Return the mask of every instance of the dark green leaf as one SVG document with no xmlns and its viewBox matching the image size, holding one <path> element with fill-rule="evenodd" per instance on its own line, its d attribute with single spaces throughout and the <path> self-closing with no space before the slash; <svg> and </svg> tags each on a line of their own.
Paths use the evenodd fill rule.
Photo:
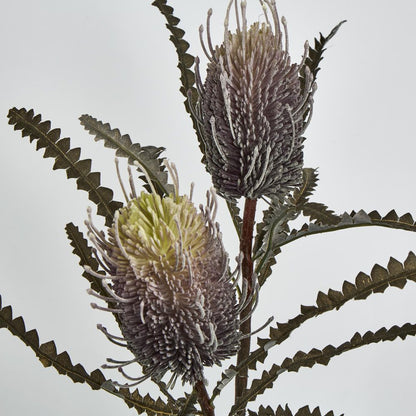
<svg viewBox="0 0 416 416">
<path fill-rule="evenodd" d="M 11 108 L 8 114 L 9 124 L 14 125 L 14 130 L 22 130 L 22 136 L 29 136 L 31 142 L 35 140 L 37 141 L 36 149 L 45 148 L 44 157 L 51 157 L 55 158 L 55 163 L 52 169 L 65 169 L 67 173 L 67 178 L 77 178 L 77 188 L 88 191 L 89 199 L 97 205 L 97 213 L 105 217 L 107 226 L 111 226 L 115 211 L 121 207 L 121 203 L 113 200 L 113 193 L 111 189 L 100 186 L 99 173 L 90 173 L 91 164 L 91 160 L 79 160 L 80 154 L 80 148 L 70 149 L 70 138 L 64 138 L 59 140 L 61 130 L 57 129 L 50 130 L 50 121 L 41 122 L 41 115 L 34 115 L 34 110 Z"/>
<path fill-rule="evenodd" d="M 327 365 L 332 358 L 350 350 L 382 341 L 392 341 L 398 338 L 404 339 L 408 336 L 416 336 L 416 324 L 405 323 L 402 327 L 394 326 L 389 329 L 382 328 L 375 332 L 367 331 L 362 337 L 358 332 L 348 341 L 337 347 L 329 345 L 322 350 L 314 348 L 307 353 L 300 351 L 292 358 L 286 358 L 281 365 L 274 364 L 269 371 L 263 371 L 261 378 L 253 380 L 251 385 L 233 408 L 234 412 L 244 407 L 248 401 L 253 401 L 268 388 L 272 388 L 275 380 L 285 371 L 292 371 L 296 372 L 303 367 L 312 367 L 316 364 Z"/>
<path fill-rule="evenodd" d="M 340 217 L 340 221 L 336 224 L 316 224 L 318 223 L 305 224 L 299 229 L 294 229 L 287 233 L 280 233 L 276 240 L 276 244 L 281 247 L 300 238 L 321 233 L 331 232 L 351 228 L 370 226 L 377 226 L 416 232 L 416 225 L 412 216 L 408 213 L 399 217 L 394 210 L 390 211 L 386 216 L 382 217 L 377 211 L 373 211 L 367 214 L 365 211 L 361 210 L 357 212 L 345 213 Z"/>
<path fill-rule="evenodd" d="M 180 90 L 185 98 L 185 107 L 191 118 L 193 123 L 193 126 L 198 138 L 200 149 L 204 155 L 205 149 L 202 136 L 199 129 L 199 123 L 190 108 L 195 108 L 198 98 L 198 94 L 197 90 L 194 86 L 195 82 L 195 75 L 191 68 L 195 60 L 193 56 L 187 52 L 189 48 L 189 43 L 183 39 L 185 32 L 177 26 L 180 21 L 181 20 L 173 15 L 174 10 L 171 6 L 167 5 L 167 0 L 156 0 L 151 4 L 158 8 L 167 21 L 166 27 L 171 33 L 170 39 L 175 47 L 178 59 L 178 67 L 181 74 L 180 78 L 181 84 Z"/>
<path fill-rule="evenodd" d="M 235 228 L 238 236 L 239 238 L 241 234 L 242 220 L 242 219 L 239 214 L 240 211 L 237 205 L 236 201 L 234 201 L 226 200 L 227 206 L 233 222 Z"/>
<path fill-rule="evenodd" d="M 325 51 L 325 47 L 330 39 L 334 37 L 337 32 L 342 24 L 346 22 L 346 19 L 334 27 L 329 34 L 325 37 L 320 33 L 319 40 L 315 38 L 314 47 L 309 46 L 308 55 L 303 66 L 301 67 L 300 72 L 300 78 L 302 91 L 304 91 L 305 85 L 305 71 L 306 67 L 308 67 L 313 77 L 313 81 L 315 81 L 317 76 L 318 71 L 320 70 L 319 65 L 320 62 L 323 58 L 323 52 Z"/>
<path fill-rule="evenodd" d="M 300 314 L 284 323 L 277 323 L 277 327 L 270 329 L 269 338 L 258 339 L 259 348 L 250 353 L 249 357 L 241 363 L 238 367 L 232 366 L 223 373 L 221 378 L 213 392 L 213 397 L 216 397 L 225 384 L 232 380 L 243 368 L 247 367 L 251 369 L 255 369 L 258 362 L 264 362 L 269 350 L 275 346 L 280 344 L 286 340 L 294 330 L 301 326 L 304 322 L 328 311 L 341 308 L 347 301 L 354 300 L 364 299 L 371 294 L 383 292 L 388 286 L 403 288 L 408 280 L 416 282 L 416 255 L 411 251 L 403 264 L 394 259 L 390 258 L 388 268 L 386 269 L 376 264 L 369 275 L 360 272 L 355 279 L 355 284 L 345 281 L 342 287 L 342 291 L 337 291 L 330 289 L 327 294 L 319 291 L 316 302 L 316 306 L 306 306 L 302 305 Z"/>
<path fill-rule="evenodd" d="M 54 341 L 50 341 L 43 344 L 39 344 L 39 338 L 36 330 L 25 331 L 23 317 L 13 319 L 11 306 L 2 306 L 0 295 L 0 328 L 7 328 L 11 333 L 19 338 L 24 344 L 32 349 L 42 364 L 46 367 L 52 366 L 57 370 L 59 374 L 65 375 L 72 379 L 74 383 L 87 383 L 94 390 L 103 389 L 123 399 L 129 407 L 134 407 L 139 414 L 144 413 L 155 416 L 160 415 L 172 415 L 176 409 L 164 403 L 160 398 L 154 400 L 148 395 L 142 397 L 137 390 L 131 393 L 129 389 L 117 389 L 112 385 L 111 381 L 107 380 L 98 368 L 89 374 L 80 363 L 73 365 L 69 355 L 66 351 L 58 354 Z"/>
</svg>

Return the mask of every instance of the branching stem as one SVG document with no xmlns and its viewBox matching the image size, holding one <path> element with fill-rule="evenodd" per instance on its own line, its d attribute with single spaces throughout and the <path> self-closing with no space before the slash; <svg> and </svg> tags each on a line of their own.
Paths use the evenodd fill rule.
<svg viewBox="0 0 416 416">
<path fill-rule="evenodd" d="M 252 283 L 253 268 L 252 251 L 252 245 L 253 233 L 257 200 L 250 199 L 246 198 L 245 202 L 240 242 L 240 250 L 243 254 L 242 269 L 242 274 L 243 278 L 246 282 L 248 289 L 247 297 L 249 298 L 253 290 Z M 247 367 L 236 376 L 235 389 L 235 397 L 236 403 L 243 394 L 247 387 L 248 372 Z M 248 357 L 250 350 L 250 337 L 242 339 L 239 351 L 237 357 L 237 366 Z M 241 334 L 247 334 L 251 332 L 251 318 L 249 318 L 243 322 L 240 327 Z M 240 319 L 245 318 L 251 312 L 251 302 L 242 311 L 240 315 Z M 242 416 L 245 411 L 243 410 L 238 413 Z"/>
</svg>

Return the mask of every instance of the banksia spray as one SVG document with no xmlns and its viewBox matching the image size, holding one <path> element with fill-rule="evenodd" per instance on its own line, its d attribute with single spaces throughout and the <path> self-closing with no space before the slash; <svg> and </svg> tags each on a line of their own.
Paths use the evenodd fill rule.
<svg viewBox="0 0 416 416">
<path fill-rule="evenodd" d="M 116 214 L 113 225 L 108 230 L 108 236 L 95 228 L 90 217 L 86 223 L 89 229 L 89 236 L 98 251 L 98 258 L 106 272 L 106 276 L 87 269 L 89 273 L 101 279 L 109 295 L 105 297 L 95 294 L 112 304 L 107 308 L 94 306 L 117 314 L 123 338 L 109 334 L 105 328 L 99 327 L 111 341 L 125 345 L 134 355 L 133 360 L 122 362 L 111 360 L 107 367 L 116 367 L 136 384 L 148 377 L 159 379 L 168 371 L 172 372 L 172 382 L 180 375 L 184 382 L 194 383 L 203 379 L 203 366 L 211 366 L 235 354 L 239 347 L 239 306 L 236 301 L 235 288 L 231 281 L 227 255 L 223 247 L 218 225 L 214 220 L 216 208 L 215 193 L 208 193 L 208 203 L 198 211 L 187 196 L 180 196 L 175 184 L 175 193 L 162 198 L 154 192 L 136 194 L 133 188 L 131 198 Z M 127 376 L 123 367 L 136 361 L 143 367 L 143 375 L 139 377 Z"/>
<path fill-rule="evenodd" d="M 207 47 L 203 40 L 201 25 L 200 32 L 203 49 L 209 60 L 205 82 L 201 80 L 197 61 L 197 85 L 199 100 L 196 111 L 201 127 L 206 168 L 211 175 L 217 192 L 228 199 L 243 197 L 255 199 L 263 196 L 282 197 L 301 182 L 303 162 L 303 133 L 310 119 L 315 88 L 312 75 L 305 64 L 308 48 L 306 42 L 303 62 L 299 65 L 291 63 L 288 51 L 288 37 L 285 18 L 280 22 L 274 0 L 259 0 L 263 6 L 266 22 L 261 24 L 257 22 L 248 27 L 246 16 L 246 1 L 230 0 L 226 14 L 224 42 L 213 49 L 209 28 L 211 9 L 208 14 L 207 25 Z M 234 2 L 237 28 L 233 34 L 229 30 L 229 17 Z M 300 68 L 304 69 L 305 79 L 301 83 Z"/>
</svg>

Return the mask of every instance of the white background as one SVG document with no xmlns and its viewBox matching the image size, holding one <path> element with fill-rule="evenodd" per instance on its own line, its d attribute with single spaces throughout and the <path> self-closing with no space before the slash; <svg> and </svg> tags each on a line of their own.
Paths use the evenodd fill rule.
<svg viewBox="0 0 416 416">
<path fill-rule="evenodd" d="M 161 14 L 147 1 L 86 0 L 82 1 L 0 1 L 0 133 L 1 147 L 0 178 L 1 192 L 0 289 L 3 305 L 13 304 L 15 316 L 24 315 L 27 329 L 37 328 L 42 343 L 54 338 L 59 351 L 68 350 L 74 363 L 81 362 L 89 372 L 101 365 L 107 357 L 120 358 L 129 356 L 105 340 L 95 327 L 98 321 L 115 328 L 110 315 L 90 309 L 87 283 L 66 238 L 64 227 L 70 220 L 81 226 L 86 216 L 87 193 L 76 190 L 75 180 L 66 180 L 65 171 L 52 171 L 53 159 L 47 159 L 7 124 L 6 113 L 12 106 L 32 108 L 62 130 L 62 137 L 71 136 L 73 146 L 83 146 L 82 158 L 93 158 L 93 170 L 102 171 L 102 185 L 114 188 L 116 200 L 122 197 L 115 175 L 112 151 L 93 141 L 76 119 L 86 112 L 118 128 L 137 142 L 167 147 L 166 156 L 178 165 L 183 193 L 193 180 L 196 185 L 195 202 L 201 203 L 211 182 L 201 163 L 197 141 L 180 96 L 175 52 Z M 320 181 L 313 201 L 325 203 L 337 212 L 378 209 L 383 216 L 393 207 L 400 214 L 415 211 L 414 179 L 416 175 L 414 124 L 415 92 L 414 22 L 416 6 L 412 1 L 356 0 L 280 0 L 278 11 L 288 19 L 292 59 L 299 62 L 305 40 L 330 31 L 342 19 L 348 20 L 328 46 L 319 74 L 313 121 L 305 135 L 305 167 L 319 167 Z M 275 387 L 248 406 L 254 410 L 262 403 L 273 406 L 289 404 L 293 411 L 306 404 L 347 416 L 411 414 L 414 407 L 415 338 L 364 347 L 333 359 L 328 367 L 320 366 L 282 375 Z M 312 305 L 319 290 L 340 289 L 344 280 L 353 281 L 360 270 L 368 273 L 376 262 L 386 266 L 390 255 L 402 261 L 416 245 L 416 236 L 406 232 L 365 227 L 301 239 L 283 249 L 273 275 L 263 289 L 261 302 L 254 319 L 256 327 L 271 315 L 282 322 L 298 314 L 300 303 Z M 0 330 L 0 415 L 108 415 L 135 414 L 122 401 L 61 376 L 52 368 L 44 369 L 31 350 L 5 330 Z M 307 322 L 288 342 L 272 351 L 262 370 L 302 349 L 321 348 L 330 343 L 338 346 L 356 332 L 415 321 L 416 286 L 410 282 L 403 291 L 394 288 Z M 221 42 L 226 0 L 171 0 L 194 55 L 202 55 L 198 40 L 198 26 L 205 21 L 207 8 L 213 7 L 214 43 Z M 222 200 L 219 217 L 227 249 L 233 259 L 237 253 L 236 237 Z M 217 415 L 227 415 L 233 391 L 231 384 L 217 403 Z M 257 2 L 249 0 L 250 22 L 262 15 Z M 215 368 L 206 372 L 212 389 L 222 370 Z M 107 371 L 106 376 L 121 380 L 116 372 Z M 146 383 L 139 388 L 143 395 L 148 389 Z"/>
</svg>

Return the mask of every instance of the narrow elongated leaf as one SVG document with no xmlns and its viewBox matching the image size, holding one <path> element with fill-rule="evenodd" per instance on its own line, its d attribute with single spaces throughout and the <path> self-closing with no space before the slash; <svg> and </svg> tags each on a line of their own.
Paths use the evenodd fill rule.
<svg viewBox="0 0 416 416">
<path fill-rule="evenodd" d="M 237 205 L 236 201 L 234 201 L 226 200 L 227 206 L 231 217 L 238 236 L 239 238 L 241 235 L 242 219 L 239 215 L 240 211 Z"/>
<path fill-rule="evenodd" d="M 329 34 L 325 37 L 320 33 L 319 39 L 315 38 L 314 43 L 314 47 L 309 46 L 308 55 L 300 71 L 301 88 L 303 92 L 305 88 L 305 73 L 306 67 L 308 67 L 313 77 L 314 82 L 320 69 L 319 66 L 320 61 L 323 59 L 323 53 L 328 42 L 332 38 L 333 38 L 341 26 L 347 20 L 344 20 L 334 27 Z"/>
<path fill-rule="evenodd" d="M 384 292 L 389 286 L 394 287 L 403 288 L 408 281 L 416 282 L 416 255 L 410 251 L 407 257 L 403 264 L 393 258 L 390 258 L 387 269 L 377 264 L 373 267 L 369 275 L 362 272 L 358 273 L 355 280 L 355 284 L 347 281 L 343 283 L 341 291 L 329 289 L 327 293 L 319 292 L 316 301 L 316 305 L 310 306 L 306 306 L 302 305 L 300 314 L 284 323 L 277 323 L 277 328 L 270 328 L 269 338 L 257 340 L 261 348 L 255 352 L 254 351 L 247 361 L 253 360 L 257 352 L 259 360 L 264 361 L 265 355 L 261 353 L 261 349 L 267 354 L 267 351 L 274 346 L 280 344 L 287 339 L 293 330 L 297 328 L 307 320 L 334 309 L 338 310 L 346 303 L 351 300 L 358 300 L 365 299 L 371 294 Z M 252 361 L 249 368 L 255 368 Z"/>
<path fill-rule="evenodd" d="M 194 406 L 197 400 L 197 394 L 195 390 L 194 388 L 191 394 L 186 394 L 185 398 L 177 400 L 177 404 L 180 408 L 179 412 L 178 412 L 177 416 L 192 416 L 197 414 L 197 410 Z"/>
<path fill-rule="evenodd" d="M 14 335 L 18 337 L 24 344 L 33 350 L 43 366 L 48 367 L 52 366 L 57 370 L 59 374 L 66 375 L 75 383 L 86 383 L 94 390 L 103 389 L 112 394 L 123 399 L 129 407 L 134 407 L 139 414 L 146 413 L 149 415 L 171 415 L 173 410 L 159 398 L 155 401 L 148 395 L 142 397 L 137 390 L 131 392 L 127 389 L 117 389 L 112 385 L 111 381 L 106 379 L 102 372 L 98 369 L 88 373 L 81 364 L 72 364 L 69 354 L 65 351 L 59 354 L 53 340 L 42 344 L 39 343 L 39 336 L 35 329 L 26 332 L 24 321 L 22 317 L 13 318 L 12 310 L 11 306 L 3 306 L 0 295 L 0 328 L 6 328 Z"/>
<path fill-rule="evenodd" d="M 181 20 L 173 15 L 174 9 L 167 4 L 167 0 L 156 0 L 151 4 L 159 9 L 159 10 L 165 18 L 167 22 L 166 26 L 171 34 L 170 40 L 174 44 L 178 58 L 178 67 L 181 73 L 181 86 L 180 90 L 186 99 L 188 101 L 188 92 L 191 91 L 192 103 L 190 103 L 194 106 L 197 100 L 197 91 L 193 86 L 195 82 L 195 75 L 190 68 L 193 66 L 195 59 L 188 51 L 190 44 L 183 39 L 185 32 L 177 26 L 180 21 Z"/>
<path fill-rule="evenodd" d="M 93 251 L 84 237 L 82 232 L 72 223 L 68 223 L 65 228 L 68 238 L 73 249 L 72 253 L 78 256 L 80 260 L 78 264 L 82 267 L 89 266 L 94 272 L 99 272 L 99 267 L 98 262 L 93 255 Z M 108 294 L 102 284 L 102 280 L 84 271 L 82 275 L 85 278 L 90 282 L 91 289 L 104 296 L 108 297 Z M 113 314 L 119 326 L 121 325 L 118 314 Z M 117 305 L 108 303 L 109 308 L 113 308 Z"/>
<path fill-rule="evenodd" d="M 221 379 L 217 384 L 213 392 L 213 397 L 217 396 L 225 385 L 229 383 L 241 370 L 247 366 L 251 369 L 255 369 L 258 362 L 263 362 L 267 356 L 270 349 L 286 340 L 294 330 L 301 326 L 304 322 L 328 311 L 341 308 L 345 303 L 351 300 L 358 300 L 367 298 L 371 294 L 384 292 L 389 286 L 394 287 L 403 288 L 408 281 L 416 282 L 416 255 L 411 251 L 403 263 L 391 257 L 386 268 L 377 264 L 373 267 L 369 275 L 362 272 L 358 273 L 354 284 L 346 281 L 343 283 L 341 291 L 329 289 L 327 293 L 319 292 L 317 296 L 316 305 L 310 306 L 306 306 L 302 305 L 300 314 L 284 323 L 277 323 L 276 328 L 270 327 L 269 338 L 258 338 L 258 342 L 259 348 L 252 352 L 247 359 L 242 362 L 238 367 L 234 366 L 230 366 L 222 375 Z"/>
<path fill-rule="evenodd" d="M 268 388 L 272 388 L 275 380 L 285 371 L 292 371 L 296 372 L 303 367 L 312 367 L 316 364 L 327 365 L 332 358 L 350 350 L 381 341 L 392 341 L 398 338 L 404 339 L 408 336 L 416 336 L 416 324 L 407 323 L 402 326 L 394 326 L 388 329 L 384 327 L 375 332 L 368 331 L 363 335 L 356 332 L 350 340 L 336 347 L 329 345 L 321 350 L 315 348 L 306 353 L 302 351 L 297 352 L 294 357 L 285 359 L 281 365 L 274 364 L 269 371 L 263 371 L 261 378 L 253 380 L 250 387 L 232 409 L 230 416 L 243 407 L 250 401 L 254 400 Z"/>
<path fill-rule="evenodd" d="M 300 238 L 322 233 L 337 231 L 345 229 L 368 226 L 376 226 L 416 232 L 416 224 L 410 212 L 400 216 L 393 210 L 392 210 L 383 217 L 376 211 L 372 211 L 368 213 L 363 210 L 357 211 L 359 212 L 353 211 L 350 213 L 345 213 L 340 216 L 340 221 L 335 224 L 321 224 L 315 223 L 305 224 L 299 229 L 294 229 L 287 233 L 281 233 L 277 236 L 275 242 L 279 248 Z"/>
<path fill-rule="evenodd" d="M 110 123 L 104 123 L 89 115 L 83 114 L 79 119 L 86 130 L 95 137 L 95 141 L 103 141 L 105 146 L 116 150 L 116 156 L 127 158 L 129 164 L 134 165 L 136 161 L 141 165 L 137 168 L 140 173 L 144 169 L 150 179 L 153 186 L 158 194 L 163 197 L 173 192 L 173 186 L 168 183 L 168 176 L 163 163 L 164 158 L 159 158 L 160 154 L 165 150 L 163 147 L 147 146 L 142 146 L 138 143 L 133 143 L 127 134 L 122 135 L 118 129 L 111 129 Z M 146 183 L 145 187 L 150 193 L 151 189 L 145 175 L 140 178 Z"/>
<path fill-rule="evenodd" d="M 296 413 L 293 413 L 287 405 L 284 408 L 280 406 L 274 411 L 269 405 L 268 407 L 260 406 L 257 412 L 255 412 L 248 410 L 249 416 L 334 416 L 334 412 L 330 410 L 327 414 L 322 413 L 318 406 L 314 410 L 310 410 L 309 406 L 305 406 L 299 409 Z"/>
<path fill-rule="evenodd" d="M 295 188 L 291 197 L 289 197 L 289 202 L 298 210 L 307 202 L 314 191 L 317 185 L 318 179 L 317 169 L 309 168 L 303 168 L 303 179 L 302 184 L 299 188 Z"/>
<path fill-rule="evenodd" d="M 178 67 L 181 74 L 180 78 L 181 84 L 180 90 L 185 98 L 184 104 L 186 109 L 192 120 L 193 126 L 198 138 L 200 148 L 203 155 L 205 154 L 205 147 L 197 118 L 195 117 L 194 112 L 190 109 L 194 109 L 198 100 L 198 94 L 197 90 L 194 86 L 195 82 L 195 74 L 191 68 L 194 63 L 195 59 L 188 51 L 190 44 L 184 40 L 184 31 L 177 26 L 181 20 L 173 15 L 174 10 L 170 5 L 169 7 L 167 0 L 156 0 L 151 4 L 158 8 L 167 21 L 166 27 L 171 34 L 170 39 L 173 44 L 174 44 L 178 59 Z"/>
<path fill-rule="evenodd" d="M 70 148 L 70 139 L 66 138 L 60 139 L 60 129 L 50 129 L 51 125 L 50 121 L 41 121 L 41 115 L 35 115 L 32 109 L 28 111 L 24 108 L 19 109 L 13 108 L 8 112 L 9 124 L 14 125 L 14 130 L 22 130 L 22 137 L 29 136 L 30 142 L 36 140 L 36 150 L 45 149 L 43 158 L 53 157 L 56 161 L 52 169 L 65 169 L 68 178 L 77 178 L 77 187 L 88 192 L 89 199 L 97 205 L 97 213 L 105 217 L 106 225 L 111 226 L 115 211 L 121 207 L 122 203 L 113 200 L 113 191 L 108 188 L 100 186 L 100 173 L 90 171 L 91 167 L 91 159 L 80 160 L 80 148 Z"/>
<path fill-rule="evenodd" d="M 266 280 L 271 274 L 271 268 L 276 262 L 275 257 L 280 252 L 279 241 L 287 235 L 288 229 L 288 222 L 296 218 L 298 214 L 294 208 L 286 204 L 282 204 L 277 200 L 272 200 L 269 208 L 264 213 L 262 222 L 257 227 L 257 233 L 253 249 L 254 254 L 253 258 L 256 262 L 255 269 L 260 285 L 263 285 Z"/>
<path fill-rule="evenodd" d="M 279 241 L 287 236 L 289 231 L 288 222 L 296 218 L 302 211 L 306 216 L 310 216 L 321 220 L 329 218 L 330 223 L 336 221 L 332 217 L 332 211 L 325 211 L 324 206 L 320 209 L 314 209 L 313 203 L 308 202 L 309 198 L 312 194 L 317 184 L 318 178 L 316 169 L 306 168 L 303 171 L 303 182 L 301 186 L 294 189 L 293 193 L 283 204 L 281 201 L 272 199 L 269 208 L 263 212 L 263 220 L 257 226 L 257 232 L 253 249 L 254 254 L 253 258 L 257 260 L 256 270 L 261 286 L 271 273 L 271 268 L 276 262 L 275 258 L 280 251 L 279 245 Z M 307 212 L 304 212 L 306 208 Z"/>
<path fill-rule="evenodd" d="M 337 215 L 331 210 L 323 204 L 319 203 L 312 202 L 308 202 L 303 204 L 301 209 L 303 214 L 308 217 L 316 223 L 320 224 L 331 225 L 336 225 L 341 221 L 341 217 Z"/>
</svg>

